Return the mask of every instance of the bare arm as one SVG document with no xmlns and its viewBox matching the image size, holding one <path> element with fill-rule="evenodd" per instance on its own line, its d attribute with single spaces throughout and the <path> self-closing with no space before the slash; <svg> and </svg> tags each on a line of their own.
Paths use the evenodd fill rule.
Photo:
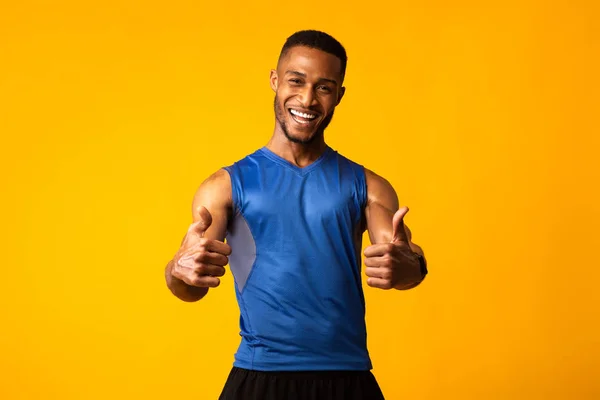
<svg viewBox="0 0 600 400">
<path fill-rule="evenodd" d="M 201 184 L 194 197 L 192 205 L 193 222 L 190 226 L 175 257 L 169 262 L 165 270 L 165 276 L 167 285 L 173 294 L 182 300 L 189 302 L 198 301 L 206 295 L 210 287 L 217 287 L 220 283 L 219 277 L 225 273 L 224 267 L 228 261 L 227 257 L 231 251 L 228 245 L 223 242 L 226 236 L 227 226 L 232 211 L 231 185 L 229 174 L 224 170 L 218 170 Z"/>
<path fill-rule="evenodd" d="M 365 212 L 368 233 L 372 246 L 365 251 L 367 270 L 367 276 L 371 271 L 376 282 L 380 279 L 392 279 L 391 287 L 398 289 L 409 289 L 418 285 L 422 280 L 419 263 L 413 253 L 417 253 L 424 257 L 424 253 L 420 246 L 412 242 L 412 234 L 401 218 L 396 218 L 397 229 L 402 229 L 401 234 L 394 235 L 394 217 L 399 208 L 398 198 L 396 192 L 388 181 L 369 170 L 365 169 L 367 188 L 367 204 Z M 385 266 L 383 260 L 391 260 L 394 268 L 393 273 L 382 269 L 374 269 Z M 381 285 L 376 287 L 388 288 Z"/>
</svg>

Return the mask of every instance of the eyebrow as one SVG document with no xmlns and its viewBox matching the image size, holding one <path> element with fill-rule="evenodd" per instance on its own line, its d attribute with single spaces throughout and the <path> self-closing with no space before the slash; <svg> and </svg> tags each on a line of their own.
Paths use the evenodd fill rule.
<svg viewBox="0 0 600 400">
<path fill-rule="evenodd" d="M 307 76 L 306 74 L 298 71 L 290 70 L 288 70 L 284 73 L 288 74 L 288 73 L 306 78 Z M 325 78 L 321 77 L 320 79 L 319 77 L 319 81 L 324 81 L 329 82 L 335 85 L 337 85 L 338 84 L 336 80 Z"/>
</svg>

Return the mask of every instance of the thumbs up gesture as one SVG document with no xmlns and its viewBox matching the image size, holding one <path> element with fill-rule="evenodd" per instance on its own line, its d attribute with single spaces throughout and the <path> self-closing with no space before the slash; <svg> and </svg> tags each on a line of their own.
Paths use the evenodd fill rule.
<svg viewBox="0 0 600 400">
<path fill-rule="evenodd" d="M 225 275 L 225 270 L 224 266 L 228 264 L 228 257 L 231 253 L 231 247 L 227 244 L 221 241 L 206 238 L 205 233 L 212 223 L 212 217 L 209 211 L 205 207 L 201 206 L 198 210 L 198 220 L 191 224 L 183 241 L 180 249 L 174 258 L 174 263 L 170 274 L 191 286 L 208 288 L 211 287 L 217 287 L 220 283 L 219 277 Z"/>
<path fill-rule="evenodd" d="M 392 221 L 392 239 L 390 243 L 380 243 L 372 245 L 366 248 L 364 252 L 365 257 L 364 262 L 366 267 L 365 272 L 368 278 L 366 283 L 372 287 L 384 289 L 398 288 L 415 279 L 415 276 L 420 276 L 420 266 L 418 258 L 412 250 L 410 246 L 410 241 L 404 228 L 404 223 L 403 219 L 409 210 L 408 207 L 402 207 L 395 214 Z"/>
</svg>

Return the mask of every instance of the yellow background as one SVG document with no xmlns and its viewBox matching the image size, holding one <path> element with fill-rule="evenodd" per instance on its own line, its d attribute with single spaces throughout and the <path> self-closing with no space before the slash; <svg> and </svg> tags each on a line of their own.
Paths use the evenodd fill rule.
<svg viewBox="0 0 600 400">
<path fill-rule="evenodd" d="M 301 28 L 323 29 L 340 39 L 349 53 L 346 96 L 325 136 L 332 147 L 389 179 L 411 211 L 406 220 L 429 258 L 431 275 L 421 287 L 405 293 L 366 288 L 369 344 L 376 375 L 388 399 L 600 399 L 599 256 L 600 197 L 599 54 L 598 7 L 594 1 L 394 2 L 354 6 L 345 2 L 210 3 L 179 0 L 152 2 L 110 0 L 102 2 L 4 1 L 0 7 L 0 149 L 2 233 L 1 264 L 0 399 L 216 399 L 231 366 L 238 341 L 238 313 L 230 275 L 200 303 L 186 304 L 171 296 L 163 281 L 163 268 L 176 251 L 191 219 L 191 202 L 195 189 L 208 174 L 265 144 L 273 130 L 272 94 L 267 79 L 286 36 Z"/>
</svg>

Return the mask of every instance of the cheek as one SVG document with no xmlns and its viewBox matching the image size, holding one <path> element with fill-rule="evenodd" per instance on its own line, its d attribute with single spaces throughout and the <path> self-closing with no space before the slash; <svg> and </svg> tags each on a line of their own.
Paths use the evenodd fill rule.
<svg viewBox="0 0 600 400">
<path fill-rule="evenodd" d="M 290 88 L 286 87 L 282 87 L 278 92 L 278 95 L 281 100 L 282 98 L 282 102 L 285 103 L 286 102 L 295 95 L 294 90 Z"/>
<path fill-rule="evenodd" d="M 325 101 L 321 102 L 321 103 L 326 115 L 327 115 L 333 112 L 336 107 L 336 103 L 333 101 L 332 100 L 334 99 L 328 99 Z"/>
</svg>

